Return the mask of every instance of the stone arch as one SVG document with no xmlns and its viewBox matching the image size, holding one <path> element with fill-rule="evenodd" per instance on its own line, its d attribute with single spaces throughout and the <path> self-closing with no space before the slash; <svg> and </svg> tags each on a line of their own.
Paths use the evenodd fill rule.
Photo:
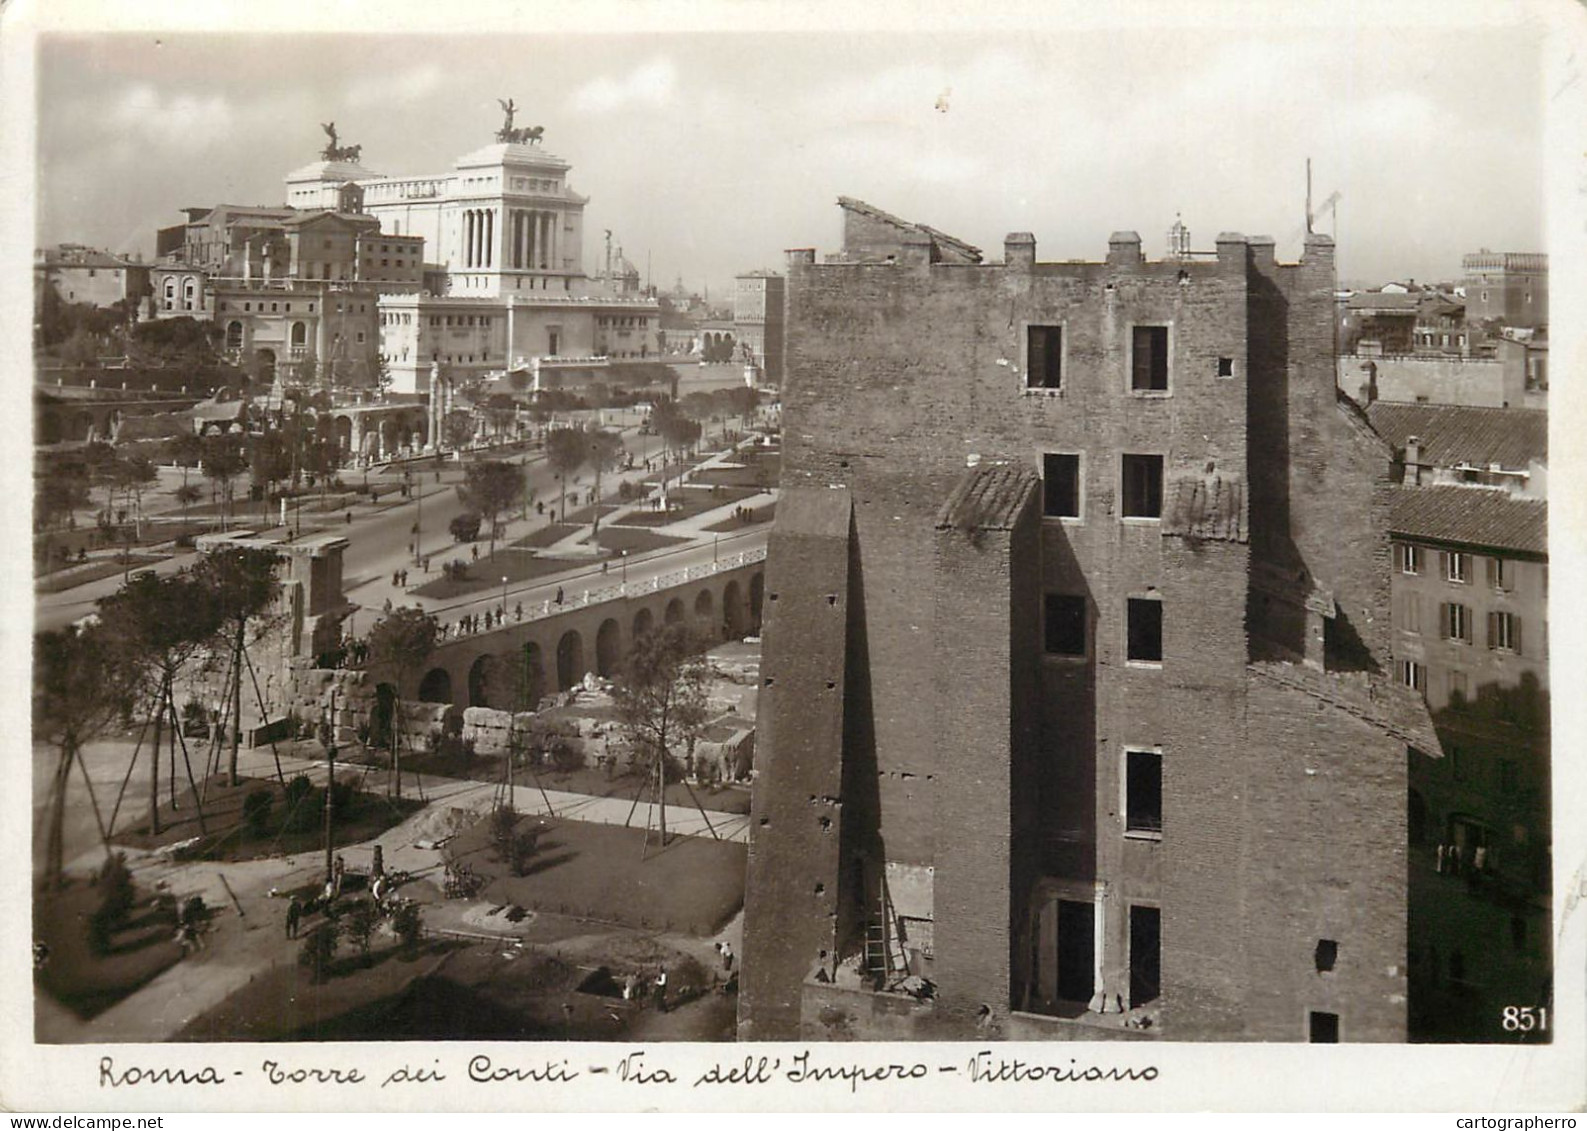
<svg viewBox="0 0 1587 1131">
<path fill-rule="evenodd" d="M 368 745 L 373 748 L 392 748 L 396 735 L 395 719 L 396 715 L 397 689 L 392 683 L 381 683 L 377 685 L 375 699 L 370 711 Z"/>
<path fill-rule="evenodd" d="M 749 607 L 750 623 L 752 630 L 758 631 L 761 625 L 763 613 L 764 589 L 764 571 L 758 571 L 752 575 L 749 585 Z"/>
<path fill-rule="evenodd" d="M 686 614 L 685 605 L 681 598 L 674 597 L 666 606 L 664 617 L 665 624 L 670 625 L 683 623 Z"/>
<path fill-rule="evenodd" d="M 501 675 L 499 662 L 494 655 L 487 653 L 479 655 L 470 667 L 468 678 L 468 706 L 473 707 L 497 707 L 499 703 L 491 701 L 501 699 Z"/>
<path fill-rule="evenodd" d="M 334 417 L 333 432 L 339 449 L 344 453 L 352 452 L 352 422 L 350 417 L 343 415 Z"/>
<path fill-rule="evenodd" d="M 582 638 L 576 630 L 568 630 L 560 639 L 557 649 L 557 666 L 558 688 L 561 692 L 569 690 L 583 677 L 585 671 Z"/>
<path fill-rule="evenodd" d="M 654 626 L 654 617 L 652 611 L 648 608 L 642 608 L 635 614 L 632 639 L 636 642 L 641 637 L 651 631 Z"/>
<path fill-rule="evenodd" d="M 715 629 L 710 623 L 713 619 L 715 602 L 710 588 L 704 588 L 699 593 L 694 602 L 694 615 L 696 620 L 704 622 L 707 628 Z"/>
<path fill-rule="evenodd" d="M 599 676 L 610 678 L 615 674 L 621 661 L 620 629 L 616 620 L 608 617 L 599 627 L 596 642 L 596 671 Z"/>
<path fill-rule="evenodd" d="M 418 693 L 418 699 L 423 702 L 436 703 L 453 703 L 451 674 L 445 668 L 437 667 L 429 671 L 420 682 Z"/>
<path fill-rule="evenodd" d="M 729 581 L 724 588 L 722 600 L 723 622 L 729 637 L 736 638 L 745 635 L 743 594 L 738 582 L 735 578 Z"/>
<path fill-rule="evenodd" d="M 290 337 L 290 345 L 294 347 L 303 347 L 306 343 L 306 326 L 304 322 L 300 321 L 295 321 L 291 324 Z"/>
<path fill-rule="evenodd" d="M 394 454 L 401 442 L 401 425 L 399 419 L 388 417 L 380 421 L 379 432 L 382 451 L 387 455 Z"/>
<path fill-rule="evenodd" d="M 523 701 L 520 705 L 522 709 L 535 710 L 546 693 L 546 674 L 541 650 L 538 644 L 531 641 L 523 646 L 520 657 L 521 671 L 520 683 Z"/>
</svg>

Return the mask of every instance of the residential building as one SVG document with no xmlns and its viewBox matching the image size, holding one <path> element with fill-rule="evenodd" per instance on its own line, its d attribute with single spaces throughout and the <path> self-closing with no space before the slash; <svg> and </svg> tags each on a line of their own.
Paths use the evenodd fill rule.
<svg viewBox="0 0 1587 1131">
<path fill-rule="evenodd" d="M 60 300 L 67 303 L 83 303 L 102 307 L 128 301 L 138 303 L 149 291 L 149 267 L 141 262 L 77 244 L 61 244 L 36 251 L 34 261 L 35 309 L 40 308 L 45 290 L 52 287 Z"/>
<path fill-rule="evenodd" d="M 1388 552 L 1391 451 L 1334 381 L 1333 241 L 1313 234 L 1299 264 L 1277 264 L 1272 239 L 1222 233 L 1215 254 L 1148 263 L 1135 232 L 1114 233 L 1104 261 L 1038 263 L 1033 235 L 1012 233 L 997 264 L 965 242 L 843 197 L 844 251 L 817 265 L 813 250 L 789 253 L 782 496 L 769 550 L 760 761 L 752 817 L 739 1035 L 749 1039 L 887 1038 L 1403 1041 L 1406 1036 L 1406 749 L 1439 752 L 1423 701 L 1392 677 Z"/>
<path fill-rule="evenodd" d="M 1548 325 L 1548 258 L 1546 254 L 1508 252 L 1498 253 L 1484 249 L 1462 257 L 1468 323 L 1479 325 L 1492 321 L 1504 326 L 1534 328 Z"/>
<path fill-rule="evenodd" d="M 738 276 L 734 310 L 734 324 L 738 342 L 749 351 L 748 360 L 756 366 L 763 380 L 771 385 L 780 385 L 783 376 L 785 279 L 775 272 L 758 271 Z"/>
<path fill-rule="evenodd" d="M 1394 447 L 1404 475 L 1392 507 L 1395 675 L 1427 699 L 1445 756 L 1436 760 L 1414 752 L 1409 759 L 1411 895 L 1409 924 L 1412 1036 L 1428 1040 L 1488 1040 L 1492 1012 L 1510 1004 L 1547 1004 L 1540 990 L 1550 979 L 1551 797 L 1548 654 L 1547 421 L 1542 412 L 1378 404 L 1368 410 L 1375 426 Z"/>
</svg>

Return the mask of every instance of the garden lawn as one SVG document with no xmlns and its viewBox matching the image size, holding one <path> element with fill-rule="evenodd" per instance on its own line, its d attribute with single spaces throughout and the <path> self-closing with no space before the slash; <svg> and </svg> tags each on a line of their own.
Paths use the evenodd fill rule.
<svg viewBox="0 0 1587 1131">
<path fill-rule="evenodd" d="M 175 1041 L 532 1040 L 734 1040 L 733 998 L 710 992 L 711 976 L 698 961 L 649 939 L 593 938 L 580 959 L 523 947 L 433 941 L 408 956 L 389 945 L 373 952 L 366 967 L 344 941 L 328 979 L 317 983 L 295 960 L 275 966 L 184 1027 Z M 662 1015 L 644 1002 L 623 1002 L 612 979 L 633 971 L 647 978 L 659 963 L 666 963 L 675 998 L 687 1001 Z"/>
<path fill-rule="evenodd" d="M 211 779 L 204 803 L 205 831 L 200 833 L 192 789 L 179 791 L 175 810 L 168 801 L 160 809 L 162 832 L 150 837 L 144 809 L 132 818 L 140 823 L 115 833 L 114 842 L 143 849 L 152 849 L 200 837 L 198 842 L 182 852 L 183 859 L 245 860 L 315 850 L 323 847 L 323 791 L 315 788 L 289 817 L 282 787 L 276 779 L 241 778 L 237 788 L 225 786 L 223 774 Z M 334 836 L 339 844 L 363 843 L 400 823 L 424 803 L 408 797 L 398 801 L 375 793 L 355 791 L 335 814 Z M 244 799 L 260 789 L 272 796 L 269 817 L 257 834 L 244 823 Z M 204 750 L 194 750 L 195 761 L 204 756 Z M 343 775 L 340 780 L 357 780 L 354 775 Z"/>
<path fill-rule="evenodd" d="M 510 543 L 508 548 L 520 548 L 535 549 L 546 548 L 577 532 L 578 526 L 571 523 L 552 523 L 529 534 Z"/>
<path fill-rule="evenodd" d="M 580 558 L 539 557 L 507 547 L 506 553 L 499 550 L 495 558 L 483 557 L 477 562 L 468 562 L 469 576 L 461 580 L 452 580 L 439 576 L 414 590 L 419 595 L 440 599 L 451 598 L 492 591 L 500 592 L 503 576 L 512 583 L 582 568 L 588 568 L 594 559 Z"/>
<path fill-rule="evenodd" d="M 618 525 L 603 527 L 597 538 L 584 538 L 584 544 L 597 544 L 600 548 L 613 554 L 628 553 L 637 554 L 687 542 L 687 538 L 660 534 L 650 530 L 629 528 Z"/>
<path fill-rule="evenodd" d="M 41 888 L 34 891 L 33 938 L 49 947 L 49 960 L 35 975 L 35 984 L 80 1017 L 91 1018 L 129 995 L 181 959 L 183 950 L 174 940 L 176 921 L 173 909 L 153 905 L 153 894 L 140 889 L 124 924 L 113 933 L 107 954 L 95 954 L 88 943 L 87 923 L 102 900 L 102 888 L 86 879 L 76 879 L 59 889 Z"/>
<path fill-rule="evenodd" d="M 638 510 L 624 517 L 622 525 L 637 526 L 661 526 L 691 518 L 719 507 L 728 506 L 760 493 L 760 489 L 731 487 L 717 488 L 686 486 L 668 493 L 671 499 L 682 503 L 667 511 Z"/>
<path fill-rule="evenodd" d="M 707 525 L 703 529 L 708 532 L 732 532 L 754 524 L 769 522 L 774 519 L 775 503 L 770 503 L 751 509 L 748 522 L 735 517 L 730 517 L 713 524 Z"/>
<path fill-rule="evenodd" d="M 490 842 L 489 820 L 482 819 L 462 832 L 448 845 L 447 856 L 468 864 L 478 875 L 489 878 L 480 896 L 493 902 L 652 930 L 674 931 L 706 937 L 716 934 L 743 906 L 747 846 L 699 837 L 676 836 L 662 849 L 653 830 L 644 860 L 640 860 L 647 833 L 643 827 L 628 828 L 573 821 L 548 821 L 526 876 L 515 876 Z"/>
</svg>

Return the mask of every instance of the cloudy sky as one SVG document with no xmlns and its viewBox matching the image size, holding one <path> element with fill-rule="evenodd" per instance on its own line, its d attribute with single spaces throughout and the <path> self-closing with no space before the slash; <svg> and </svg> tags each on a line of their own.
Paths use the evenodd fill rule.
<svg viewBox="0 0 1587 1131">
<path fill-rule="evenodd" d="M 1308 155 L 1319 199 L 1337 190 L 1341 273 L 1350 280 L 1453 278 L 1465 250 L 1542 247 L 1542 32 L 1519 8 L 1491 7 L 1483 25 L 1440 30 L 1361 22 L 1328 26 L 1065 26 L 1048 19 L 1033 27 L 818 31 L 692 30 L 689 20 L 651 22 L 642 32 L 534 33 L 523 4 L 512 30 L 486 35 L 72 33 L 41 38 L 38 57 L 39 244 L 67 240 L 152 254 L 155 228 L 179 222 L 181 206 L 280 202 L 285 172 L 314 160 L 325 140 L 318 123 L 335 119 L 343 142 L 362 144 L 365 167 L 389 175 L 443 172 L 457 156 L 489 141 L 501 118 L 497 97 L 516 99 L 519 124 L 543 124 L 545 148 L 572 163 L 571 184 L 588 197 L 586 265 L 596 267 L 601 229 L 611 228 L 631 259 L 659 283 L 725 286 L 736 271 L 780 265 L 785 247 L 835 248 L 840 236 L 835 197 L 850 194 L 970 240 L 998 259 L 1006 231 L 1033 230 L 1043 259 L 1101 257 L 1109 231 L 1136 228 L 1155 257 L 1177 212 L 1204 248 L 1224 229 L 1274 235 L 1282 257 L 1298 255 Z"/>
</svg>

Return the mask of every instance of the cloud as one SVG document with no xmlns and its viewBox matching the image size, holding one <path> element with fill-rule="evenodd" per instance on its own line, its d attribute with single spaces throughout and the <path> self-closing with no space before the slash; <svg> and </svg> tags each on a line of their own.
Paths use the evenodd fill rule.
<svg viewBox="0 0 1587 1131">
<path fill-rule="evenodd" d="M 600 114 L 636 106 L 662 107 L 671 102 L 675 92 L 677 75 L 676 68 L 670 59 L 657 58 L 639 66 L 625 77 L 600 76 L 588 82 L 572 93 L 570 103 L 575 110 Z"/>
<path fill-rule="evenodd" d="M 113 105 L 108 116 L 109 124 L 114 126 L 118 137 L 139 136 L 158 147 L 188 152 L 202 150 L 234 134 L 236 117 L 228 101 L 221 95 L 200 96 L 184 93 L 160 93 L 146 83 L 127 88 Z"/>
<path fill-rule="evenodd" d="M 346 102 L 349 106 L 364 107 L 394 103 L 408 104 L 426 97 L 441 87 L 443 76 L 441 68 L 432 62 L 418 66 L 369 76 L 356 81 L 347 89 Z"/>
</svg>

